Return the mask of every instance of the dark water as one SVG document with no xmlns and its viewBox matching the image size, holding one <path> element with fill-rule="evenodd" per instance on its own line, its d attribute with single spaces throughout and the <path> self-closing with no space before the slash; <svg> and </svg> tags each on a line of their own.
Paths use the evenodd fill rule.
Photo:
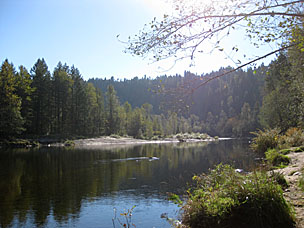
<svg viewBox="0 0 304 228">
<path fill-rule="evenodd" d="M 170 227 L 169 223 L 159 217 L 163 213 L 168 213 L 169 217 L 178 217 L 178 207 L 167 200 L 167 192 L 182 193 L 194 174 L 204 172 L 222 162 L 232 164 L 235 168 L 250 169 L 255 165 L 254 154 L 249 151 L 247 141 L 233 140 L 208 143 L 154 144 L 107 149 L 103 148 L 79 149 L 53 148 L 6 150 L 2 149 L 0 156 L 0 227 L 98 227 L 113 228 L 112 219 L 116 207 L 118 218 L 120 213 L 135 206 L 132 221 L 138 227 L 154 227 L 158 228 L 165 227 Z M 120 227 L 117 223 L 116 227 Z"/>
</svg>

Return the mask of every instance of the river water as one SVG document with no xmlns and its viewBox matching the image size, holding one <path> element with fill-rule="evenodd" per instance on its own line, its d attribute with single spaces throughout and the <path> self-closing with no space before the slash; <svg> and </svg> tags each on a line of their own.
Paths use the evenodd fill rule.
<svg viewBox="0 0 304 228">
<path fill-rule="evenodd" d="M 185 143 L 151 144 L 131 146 L 120 146 L 116 148 L 84 148 L 80 149 L 64 148 L 13 149 L 7 150 L 1 149 L 0 154 L 0 227 L 93 227 L 110 228 L 114 227 L 112 219 L 116 213 L 115 228 L 122 227 L 117 220 L 124 222 L 124 218 L 120 214 L 135 206 L 132 217 L 132 222 L 139 228 L 166 228 L 171 226 L 165 219 L 161 218 L 161 214 L 166 213 L 169 217 L 177 218 L 179 212 L 177 206 L 167 200 L 169 192 L 181 194 L 188 188 L 193 175 L 205 172 L 219 163 L 230 164 L 237 168 L 249 170 L 255 166 L 255 155 L 248 149 L 248 140 L 223 140 L 223 141 L 204 143 Z"/>
</svg>

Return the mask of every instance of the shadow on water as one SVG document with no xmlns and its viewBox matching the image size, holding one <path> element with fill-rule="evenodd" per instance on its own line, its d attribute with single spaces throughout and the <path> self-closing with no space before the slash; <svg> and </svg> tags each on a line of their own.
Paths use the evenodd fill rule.
<svg viewBox="0 0 304 228">
<path fill-rule="evenodd" d="M 232 164 L 236 168 L 249 170 L 255 166 L 254 154 L 249 151 L 247 141 L 233 140 L 222 141 L 209 143 L 148 144 L 108 149 L 98 148 L 85 149 L 49 148 L 8 150 L 0 152 L 0 227 L 17 227 L 21 224 L 26 227 L 38 226 L 43 227 L 54 227 L 67 225 L 71 220 L 75 222 L 74 226 L 83 227 L 87 218 L 82 214 L 91 213 L 89 219 L 98 220 L 94 215 L 101 216 L 92 211 L 92 209 L 101 210 L 101 207 L 95 205 L 97 201 L 101 205 L 107 204 L 109 209 L 115 205 L 123 206 L 125 201 L 130 201 L 136 203 L 147 202 L 152 212 L 159 213 L 159 208 L 165 205 L 167 192 L 182 193 L 194 174 L 202 173 L 220 163 Z M 103 213 L 104 219 L 111 221 L 111 213 Z"/>
</svg>

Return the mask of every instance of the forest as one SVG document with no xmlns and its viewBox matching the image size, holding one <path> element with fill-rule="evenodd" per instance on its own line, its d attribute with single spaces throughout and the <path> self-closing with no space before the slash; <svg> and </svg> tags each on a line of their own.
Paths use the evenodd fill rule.
<svg viewBox="0 0 304 228">
<path fill-rule="evenodd" d="M 29 71 L 23 66 L 19 66 L 17 70 L 7 59 L 3 61 L 0 71 L 0 139 L 6 139 L 18 137 L 55 135 L 64 136 L 76 136 L 127 135 L 139 138 L 146 138 L 161 137 L 179 133 L 199 132 L 222 137 L 244 137 L 251 136 L 250 132 L 260 129 L 277 127 L 284 131 L 290 127 L 303 126 L 304 108 L 304 92 L 303 67 L 300 66 L 303 58 L 303 52 L 296 48 L 292 48 L 279 54 L 268 66 L 250 67 L 245 70 L 241 69 L 211 81 L 205 85 L 196 89 L 192 89 L 200 78 L 210 78 L 232 69 L 231 67 L 222 68 L 215 72 L 199 75 L 185 71 L 183 75 L 163 75 L 153 79 L 146 77 L 120 80 L 93 78 L 85 81 L 78 69 L 74 66 L 70 67 L 59 62 L 51 74 L 44 59 L 39 59 Z"/>
</svg>

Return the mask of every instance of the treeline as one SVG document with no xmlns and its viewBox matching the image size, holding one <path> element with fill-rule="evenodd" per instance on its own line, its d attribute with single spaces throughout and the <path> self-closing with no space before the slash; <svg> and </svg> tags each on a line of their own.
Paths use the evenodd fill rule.
<svg viewBox="0 0 304 228">
<path fill-rule="evenodd" d="M 231 68 L 222 68 L 218 71 L 209 74 L 199 75 L 188 72 L 184 72 L 183 76 L 180 75 L 170 76 L 165 75 L 152 79 L 145 77 L 140 79 L 137 77 L 131 80 L 114 80 L 114 78 L 108 79 L 90 79 L 89 81 L 99 88 L 103 90 L 109 85 L 113 85 L 119 98 L 123 100 L 127 100 L 133 107 L 139 107 L 146 102 L 154 105 L 154 114 L 166 113 L 169 109 L 180 117 L 179 122 L 181 131 L 205 132 L 211 135 L 228 136 L 249 136 L 251 131 L 261 127 L 258 115 L 262 104 L 264 81 L 268 68 L 263 65 L 254 70 L 250 68 L 246 71 L 240 70 L 221 78 L 214 80 L 195 90 L 191 91 L 204 77 L 212 77 L 227 71 L 231 70 Z M 190 92 L 190 96 L 185 97 L 184 94 Z"/>
<path fill-rule="evenodd" d="M 295 45 L 286 52 L 280 54 L 276 60 L 269 65 L 269 72 L 266 77 L 265 82 L 265 87 L 262 105 L 260 115 L 260 119 L 262 126 L 270 128 L 278 128 L 284 132 L 291 127 L 299 127 L 304 128 L 304 55 L 304 49 L 298 49 Z"/>
<path fill-rule="evenodd" d="M 180 75 L 170 76 L 165 75 L 152 79 L 145 77 L 140 79 L 137 77 L 131 80 L 114 80 L 114 78 L 108 79 L 90 79 L 89 82 L 93 83 L 95 86 L 104 90 L 109 84 L 113 85 L 119 98 L 128 102 L 134 107 L 139 107 L 146 102 L 154 105 L 154 114 L 167 113 L 168 109 L 182 116 L 179 121 L 182 131 L 187 131 L 187 124 L 180 123 L 185 119 L 192 119 L 186 123 L 192 123 L 191 130 L 195 132 L 205 132 L 211 135 L 242 137 L 247 136 L 252 136 L 251 132 L 258 129 L 279 127 L 283 132 L 291 127 L 303 126 L 304 114 L 304 72 L 303 74 L 304 52 L 296 48 L 292 48 L 285 52 L 281 52 L 279 56 L 267 66 L 262 65 L 254 69 L 250 68 L 246 70 L 239 70 L 214 80 L 196 89 L 197 85 L 206 78 L 217 76 L 231 70 L 230 67 L 222 68 L 218 71 L 207 74 L 199 75 L 184 71 L 184 76 Z M 186 97 L 186 93 L 191 95 Z"/>
<path fill-rule="evenodd" d="M 169 76 L 165 75 L 152 79 L 146 77 L 140 78 L 136 77 L 130 80 L 100 79 L 92 79 L 84 81 L 78 69 L 59 63 L 51 74 L 44 59 L 39 59 L 29 72 L 22 65 L 17 72 L 12 64 L 5 60 L 0 68 L 0 138 L 14 137 L 22 134 L 31 135 L 68 135 L 87 136 L 116 134 L 133 136 L 139 138 L 149 138 L 180 133 L 193 132 L 207 133 L 213 136 L 231 136 L 238 137 L 251 136 L 250 132 L 260 129 L 277 127 L 284 131 L 291 127 L 303 127 L 304 113 L 304 52 L 296 48 L 292 48 L 282 53 L 268 66 L 262 65 L 254 69 L 239 70 L 194 89 L 203 79 L 216 76 L 232 69 L 230 67 L 222 68 L 218 71 L 207 74 L 200 75 L 184 72 L 183 76 L 179 75 Z"/>
<path fill-rule="evenodd" d="M 100 89 L 95 87 L 92 83 L 84 81 L 78 69 L 74 66 L 70 67 L 59 62 L 52 74 L 49 72 L 48 67 L 44 59 L 39 59 L 28 73 L 27 68 L 20 66 L 17 72 L 12 64 L 6 59 L 1 66 L 0 73 L 0 138 L 5 139 L 22 135 L 55 135 L 64 136 L 68 135 L 83 136 L 111 135 L 113 134 L 133 136 L 139 138 L 149 138 L 174 134 L 181 132 L 190 132 L 194 129 L 198 128 L 200 123 L 193 121 L 199 119 L 193 115 L 188 118 L 180 117 L 175 113 L 169 112 L 165 114 L 157 115 L 153 114 L 153 105 L 145 103 L 138 107 L 133 108 L 126 100 L 122 106 L 114 88 L 111 84 L 108 84 L 104 95 Z M 138 93 L 138 97 L 142 96 Z"/>
</svg>

